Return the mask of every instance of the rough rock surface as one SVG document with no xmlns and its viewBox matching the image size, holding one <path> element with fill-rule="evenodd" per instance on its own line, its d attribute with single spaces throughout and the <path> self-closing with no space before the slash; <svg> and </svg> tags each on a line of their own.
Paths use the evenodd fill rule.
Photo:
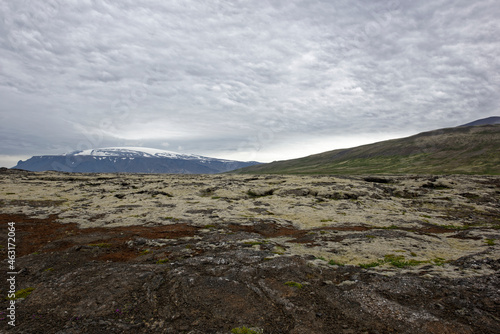
<svg viewBox="0 0 500 334">
<path fill-rule="evenodd" d="M 5 317 L 0 321 L 0 333 L 226 333 L 246 327 L 258 333 L 500 333 L 500 231 L 500 177 L 465 176 L 317 177 L 216 175 L 143 175 L 35 173 L 3 170 L 0 176 L 0 223 L 2 227 L 0 253 L 7 268 L 7 224 L 15 221 L 17 289 L 33 288 L 30 295 L 16 300 L 16 327 L 9 326 Z M 8 288 L 3 278 L 0 293 L 5 296 Z M 2 309 L 6 309 L 9 301 L 2 299 Z"/>
</svg>

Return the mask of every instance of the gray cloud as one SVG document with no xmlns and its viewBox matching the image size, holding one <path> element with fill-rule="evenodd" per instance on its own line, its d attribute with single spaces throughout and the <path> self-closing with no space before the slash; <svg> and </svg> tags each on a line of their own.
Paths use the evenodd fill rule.
<svg viewBox="0 0 500 334">
<path fill-rule="evenodd" d="M 165 2 L 149 0 L 131 1 L 24 1 L 0 2 L 0 126 L 1 154 L 12 156 L 43 154 L 110 145 L 143 145 L 202 154 L 248 159 L 273 160 L 300 156 L 358 143 L 357 137 L 371 142 L 385 136 L 405 135 L 440 127 L 452 126 L 498 113 L 500 45 L 498 41 L 500 5 L 495 1 L 440 1 L 426 2 L 380 1 L 257 1 Z"/>
</svg>

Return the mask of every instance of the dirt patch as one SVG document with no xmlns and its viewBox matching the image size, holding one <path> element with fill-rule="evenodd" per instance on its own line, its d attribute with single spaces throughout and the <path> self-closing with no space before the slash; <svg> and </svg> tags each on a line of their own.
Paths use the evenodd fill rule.
<svg viewBox="0 0 500 334">
<path fill-rule="evenodd" d="M 308 231 L 292 228 L 284 227 L 278 224 L 270 222 L 264 222 L 260 221 L 255 223 L 251 225 L 231 224 L 227 225 L 228 229 L 234 232 L 238 232 L 241 231 L 259 234 L 261 236 L 266 238 L 287 237 L 301 237 L 305 235 Z"/>
<path fill-rule="evenodd" d="M 152 239 L 171 239 L 189 237 L 193 237 L 199 228 L 191 226 L 185 223 L 181 223 L 169 225 L 149 227 L 136 226 L 111 228 L 95 228 L 81 229 L 75 224 L 65 224 L 57 223 L 57 216 L 52 216 L 46 219 L 31 218 L 23 215 L 18 215 L 0 214 L 0 226 L 6 230 L 8 222 L 16 222 L 17 237 L 19 241 L 17 248 L 17 256 L 23 256 L 34 253 L 55 252 L 63 251 L 71 247 L 91 244 L 96 245 L 103 244 L 108 253 L 127 253 L 123 246 L 126 242 L 137 238 Z M 123 256 L 123 259 L 127 259 L 132 256 L 129 254 Z M 119 260 L 121 256 L 107 256 Z"/>
</svg>

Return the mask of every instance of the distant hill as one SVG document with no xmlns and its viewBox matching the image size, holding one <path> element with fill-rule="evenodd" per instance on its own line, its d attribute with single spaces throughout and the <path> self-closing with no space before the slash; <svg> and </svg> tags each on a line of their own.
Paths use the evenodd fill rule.
<svg viewBox="0 0 500 334">
<path fill-rule="evenodd" d="M 113 147 L 72 152 L 68 154 L 35 156 L 25 161 L 19 161 L 14 168 L 32 171 L 46 171 L 51 170 L 67 172 L 100 173 L 164 173 L 187 174 L 211 174 L 225 172 L 244 167 L 258 164 L 258 162 L 245 162 L 213 158 L 148 148 Z"/>
<path fill-rule="evenodd" d="M 470 126 L 489 125 L 500 124 L 500 117 L 496 116 L 492 116 L 487 118 L 481 119 L 462 125 L 461 126 L 463 127 Z"/>
<path fill-rule="evenodd" d="M 395 173 L 442 174 L 479 174 L 500 175 L 500 125 L 484 125 L 442 129 L 418 134 L 410 137 L 385 141 L 347 149 L 340 149 L 291 160 L 273 162 L 249 167 L 233 171 L 233 173 L 264 174 L 372 174 Z"/>
</svg>

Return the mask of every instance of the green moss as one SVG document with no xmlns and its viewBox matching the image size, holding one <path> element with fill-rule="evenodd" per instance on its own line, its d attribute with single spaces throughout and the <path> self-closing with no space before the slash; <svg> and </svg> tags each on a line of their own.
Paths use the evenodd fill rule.
<svg viewBox="0 0 500 334">
<path fill-rule="evenodd" d="M 485 239 L 486 244 L 489 246 L 494 246 L 495 244 L 495 239 Z"/>
<path fill-rule="evenodd" d="M 286 251 L 283 247 L 279 246 L 275 246 L 273 253 L 278 255 L 282 255 L 285 254 L 285 250 Z"/>
<path fill-rule="evenodd" d="M 398 268 L 403 268 L 413 266 L 422 265 L 420 264 L 430 263 L 437 266 L 441 266 L 449 262 L 442 258 L 436 258 L 432 260 L 422 261 L 412 259 L 408 260 L 402 255 L 389 254 L 384 256 L 384 259 L 380 259 L 371 263 L 359 264 L 360 267 L 365 269 L 379 266 L 385 264 L 389 264 Z M 412 256 L 416 256 L 418 255 L 412 252 L 410 255 Z"/>
<path fill-rule="evenodd" d="M 434 225 L 440 227 L 447 229 L 456 230 L 465 230 L 470 228 L 470 226 L 466 225 L 465 226 L 451 225 Z"/>
<path fill-rule="evenodd" d="M 150 251 L 152 250 L 146 249 L 142 251 L 141 251 L 139 255 L 140 256 L 146 255 L 152 252 Z"/>
<path fill-rule="evenodd" d="M 304 288 L 303 287 L 303 285 L 299 283 L 292 281 L 288 281 L 284 283 L 284 284 L 288 286 L 293 287 L 300 289 Z"/>
<path fill-rule="evenodd" d="M 167 258 L 163 259 L 161 259 L 156 262 L 156 264 L 161 264 L 168 263 L 169 261 L 169 259 Z"/>
<path fill-rule="evenodd" d="M 330 260 L 328 263 L 328 264 L 333 266 L 334 265 L 340 266 L 344 266 L 344 264 L 337 262 L 333 260 Z"/>
<path fill-rule="evenodd" d="M 22 298 L 27 298 L 35 289 L 31 287 L 28 287 L 28 288 L 16 291 L 15 294 L 14 298 L 5 298 L 8 300 L 14 300 Z"/>
<path fill-rule="evenodd" d="M 261 331 L 256 330 L 248 328 L 244 326 L 243 327 L 233 328 L 231 331 L 231 333 L 236 334 L 261 334 Z"/>
<path fill-rule="evenodd" d="M 448 262 L 449 261 L 447 261 L 443 258 L 438 257 L 436 258 L 431 261 L 434 265 L 439 266 L 441 266 Z"/>
<path fill-rule="evenodd" d="M 406 260 L 404 256 L 403 255 L 399 255 L 397 256 L 393 254 L 389 254 L 384 256 L 384 262 L 392 265 L 399 268 L 402 268 L 410 266 L 414 266 L 419 265 L 423 263 L 427 263 L 429 261 L 419 261 L 411 259 L 412 260 Z"/>
</svg>

